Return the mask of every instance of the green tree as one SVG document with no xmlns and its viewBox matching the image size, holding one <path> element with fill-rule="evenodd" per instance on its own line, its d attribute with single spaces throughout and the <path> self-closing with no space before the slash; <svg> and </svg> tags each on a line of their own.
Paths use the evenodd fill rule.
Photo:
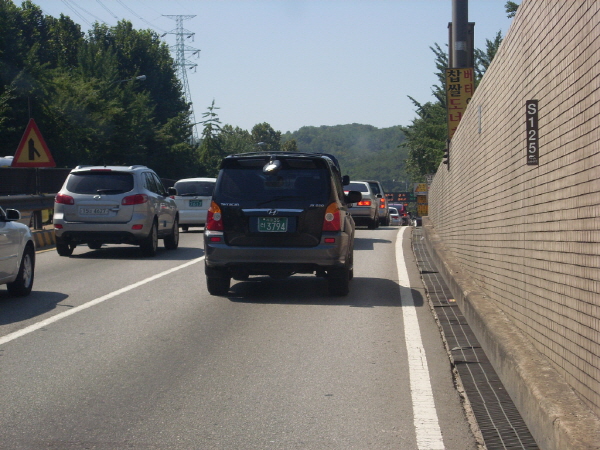
<svg viewBox="0 0 600 450">
<path fill-rule="evenodd" d="M 508 18 L 513 18 L 516 14 L 517 10 L 519 6 L 518 4 L 512 1 L 507 1 L 505 5 L 505 9 Z"/>
<path fill-rule="evenodd" d="M 281 131 L 275 131 L 268 123 L 264 122 L 265 123 L 256 124 L 253 128 L 251 132 L 252 139 L 255 144 L 260 144 L 260 151 L 280 151 L 281 147 Z"/>
<path fill-rule="evenodd" d="M 255 145 L 253 142 L 250 132 L 239 127 L 234 127 L 231 125 L 224 125 L 221 130 L 222 147 L 226 154 L 234 154 L 252 152 L 257 150 Z"/>
<path fill-rule="evenodd" d="M 281 146 L 281 150 L 287 152 L 297 152 L 298 150 L 297 144 L 296 140 L 292 139 L 292 140 L 285 141 Z"/>
<path fill-rule="evenodd" d="M 498 31 L 495 37 L 492 41 L 486 39 L 486 45 L 485 50 L 475 49 L 475 57 L 476 65 L 475 63 L 476 80 L 478 84 L 489 67 L 498 50 L 503 39 L 501 31 Z"/>
<path fill-rule="evenodd" d="M 221 129 L 220 120 L 216 111 L 219 108 L 215 106 L 215 101 L 213 100 L 211 105 L 203 115 L 204 120 L 202 121 L 203 129 L 201 142 L 199 150 L 200 154 L 200 162 L 204 169 L 206 176 L 215 177 L 218 173 L 220 163 L 225 154 L 221 137 Z"/>
</svg>

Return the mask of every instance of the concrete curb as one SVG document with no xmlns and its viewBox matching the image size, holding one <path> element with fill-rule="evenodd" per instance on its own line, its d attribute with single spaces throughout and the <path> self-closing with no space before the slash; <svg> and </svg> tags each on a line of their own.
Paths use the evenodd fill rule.
<svg viewBox="0 0 600 450">
<path fill-rule="evenodd" d="M 44 230 L 42 231 L 35 231 L 32 233 L 36 247 L 36 250 L 39 250 L 55 246 L 56 243 L 54 230 Z"/>
<path fill-rule="evenodd" d="M 443 277 L 463 313 L 539 446 L 544 450 L 600 450 L 600 419 L 579 398 L 563 378 L 550 363 L 494 303 L 490 301 L 445 247 L 436 232 L 430 220 L 426 217 L 423 221 L 423 229 L 426 245 L 438 270 Z"/>
</svg>

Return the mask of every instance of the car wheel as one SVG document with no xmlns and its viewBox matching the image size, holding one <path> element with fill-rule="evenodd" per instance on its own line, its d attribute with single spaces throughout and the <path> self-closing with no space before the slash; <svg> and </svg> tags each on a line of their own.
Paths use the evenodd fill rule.
<svg viewBox="0 0 600 450">
<path fill-rule="evenodd" d="M 328 270 L 328 286 L 329 294 L 333 296 L 345 296 L 349 293 L 350 271 L 348 267 L 332 269 Z"/>
<path fill-rule="evenodd" d="M 164 245 L 166 249 L 170 250 L 174 250 L 178 248 L 179 240 L 179 228 L 178 219 L 176 218 L 173 225 L 172 231 L 170 235 L 164 238 Z"/>
<path fill-rule="evenodd" d="M 67 257 L 72 255 L 74 249 L 75 249 L 76 245 L 66 243 L 62 239 L 57 237 L 56 240 L 56 248 L 57 252 L 60 256 L 64 256 Z"/>
<path fill-rule="evenodd" d="M 158 244 L 158 234 L 156 221 L 153 221 L 152 227 L 148 236 L 140 245 L 142 252 L 145 256 L 149 256 L 151 257 L 156 255 Z"/>
<path fill-rule="evenodd" d="M 35 253 L 32 246 L 27 246 L 24 251 L 17 277 L 13 282 L 7 284 L 7 288 L 9 293 L 14 296 L 24 296 L 29 295 L 32 289 L 34 277 Z"/>
<path fill-rule="evenodd" d="M 98 242 L 90 242 L 89 244 L 88 242 L 88 247 L 93 250 L 96 250 L 101 248 L 102 247 L 102 243 Z"/>
<path fill-rule="evenodd" d="M 372 230 L 377 228 L 379 223 L 377 216 L 373 219 L 370 219 L 369 223 L 368 224 L 368 229 Z"/>
<path fill-rule="evenodd" d="M 189 226 L 187 225 L 183 225 L 181 226 L 182 230 L 183 231 L 187 232 L 189 228 Z"/>
</svg>

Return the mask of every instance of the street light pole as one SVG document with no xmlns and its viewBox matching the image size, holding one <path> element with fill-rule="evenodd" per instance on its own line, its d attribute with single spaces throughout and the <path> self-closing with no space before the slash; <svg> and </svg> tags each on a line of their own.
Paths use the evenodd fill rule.
<svg viewBox="0 0 600 450">
<path fill-rule="evenodd" d="M 119 80 L 112 82 L 115 83 L 121 83 L 129 81 L 145 81 L 147 77 L 145 76 L 147 75 L 140 75 L 133 78 L 123 80 Z"/>
</svg>

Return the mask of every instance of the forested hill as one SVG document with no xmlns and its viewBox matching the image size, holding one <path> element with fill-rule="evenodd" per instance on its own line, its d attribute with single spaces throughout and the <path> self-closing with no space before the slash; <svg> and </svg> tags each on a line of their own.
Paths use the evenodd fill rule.
<svg viewBox="0 0 600 450">
<path fill-rule="evenodd" d="M 282 135 L 282 143 L 295 138 L 298 151 L 303 152 L 330 153 L 338 158 L 344 174 L 350 175 L 351 179 L 375 179 L 381 181 L 386 191 L 404 191 L 408 178 L 404 170 L 404 163 L 408 155 L 408 150 L 398 148 L 405 138 L 400 126 L 379 129 L 371 125 L 350 124 L 346 125 L 312 127 L 308 125 L 294 132 L 288 132 Z"/>
</svg>

